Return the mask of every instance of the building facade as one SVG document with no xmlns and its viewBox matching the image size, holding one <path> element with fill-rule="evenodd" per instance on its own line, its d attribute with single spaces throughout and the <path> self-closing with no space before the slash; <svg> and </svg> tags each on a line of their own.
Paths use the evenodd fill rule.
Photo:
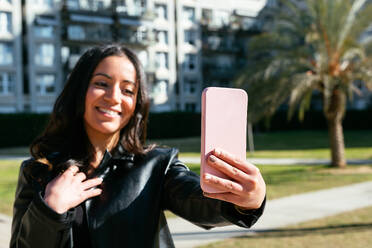
<svg viewBox="0 0 372 248">
<path fill-rule="evenodd" d="M 0 0 L 0 112 L 20 112 L 24 110 L 23 81 L 22 67 L 23 63 L 22 58 L 22 28 L 21 30 L 22 23 L 21 4 L 21 0 Z"/>
<path fill-rule="evenodd" d="M 246 43 L 251 36 L 261 32 L 263 25 L 258 20 L 257 16 L 267 6 L 275 4 L 275 0 L 236 0 L 232 1 L 218 0 L 0 0 L 0 112 L 51 112 L 55 99 L 62 89 L 68 75 L 83 52 L 91 46 L 111 42 L 123 43 L 137 54 L 146 71 L 152 106 L 151 110 L 156 112 L 171 111 L 200 111 L 201 106 L 200 98 L 202 90 L 208 86 L 229 86 L 237 72 L 245 66 Z"/>
</svg>

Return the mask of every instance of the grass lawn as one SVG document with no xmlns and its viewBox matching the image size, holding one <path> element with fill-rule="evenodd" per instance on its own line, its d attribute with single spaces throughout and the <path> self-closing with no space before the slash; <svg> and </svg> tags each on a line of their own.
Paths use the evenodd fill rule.
<svg viewBox="0 0 372 248">
<path fill-rule="evenodd" d="M 296 194 L 323 189 L 372 180 L 372 165 L 350 165 L 345 169 L 334 169 L 327 166 L 291 165 L 285 166 L 287 165 L 262 165 L 257 167 L 259 167 L 267 185 L 267 195 L 268 199 L 273 199 Z M 199 174 L 199 164 L 192 164 L 188 167 L 196 173 Z"/>
<path fill-rule="evenodd" d="M 283 131 L 260 133 L 254 133 L 255 152 L 252 154 L 248 152 L 247 157 L 268 158 L 330 158 L 329 144 L 328 139 L 328 134 L 326 130 L 306 130 L 304 131 Z M 347 159 L 372 159 L 372 130 L 346 130 L 344 133 L 345 137 L 346 155 Z M 200 152 L 200 137 L 195 137 L 191 138 L 176 139 L 160 140 L 152 140 L 148 142 L 173 147 L 177 147 L 180 151 L 182 156 L 199 156 Z"/>
<path fill-rule="evenodd" d="M 298 224 L 284 228 L 270 231 L 265 231 L 235 238 L 204 246 L 202 248 L 241 248 L 245 247 L 256 248 L 311 248 L 315 247 L 320 248 L 362 248 L 371 247 L 372 241 L 372 207 L 369 207 L 321 219 Z"/>
<path fill-rule="evenodd" d="M 349 167 L 343 170 L 330 168 L 327 166 L 318 166 L 300 165 L 296 166 L 290 165 L 291 166 L 264 165 L 259 167 L 267 185 L 267 197 L 269 200 L 286 196 L 324 189 L 346 185 L 360 182 L 372 180 L 372 165 L 347 166 Z M 199 174 L 199 164 L 191 164 L 189 166 L 191 170 Z M 167 211 L 166 216 L 169 217 L 173 217 L 175 216 Z"/>
<path fill-rule="evenodd" d="M 16 185 L 18 178 L 19 166 L 20 168 L 21 161 L 15 160 L 8 161 L 2 160 L 0 160 L 0 213 L 11 215 L 12 213 L 12 204 L 14 200 L 14 197 Z"/>
<path fill-rule="evenodd" d="M 266 166 L 259 166 L 267 184 L 267 193 L 269 199 L 316 190 L 365 181 L 372 180 L 372 165 L 354 166 L 350 166 L 345 170 L 338 170 L 330 169 L 325 166 L 276 166 L 264 165 Z M 278 158 L 283 157 L 312 158 L 329 158 L 328 141 L 327 131 L 288 131 L 264 133 L 255 134 L 255 144 L 256 150 L 254 157 Z M 20 161 L 0 161 L 0 213 L 11 214 L 11 206 L 13 199 Z M 372 159 L 372 130 L 357 131 L 345 131 L 345 138 L 347 158 Z M 179 148 L 183 153 L 179 156 L 199 156 L 200 146 L 200 138 L 191 138 L 164 140 L 158 140 L 150 141 L 155 143 Z M 0 149 L 0 155 L 15 155 L 28 156 L 28 148 L 20 148 Z M 199 174 L 199 164 L 189 164 L 190 169 Z"/>
</svg>

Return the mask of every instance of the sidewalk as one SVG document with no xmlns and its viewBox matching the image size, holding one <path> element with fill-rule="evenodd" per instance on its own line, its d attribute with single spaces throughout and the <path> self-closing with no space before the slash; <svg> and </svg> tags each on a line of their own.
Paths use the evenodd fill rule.
<svg viewBox="0 0 372 248">
<path fill-rule="evenodd" d="M 258 165 L 322 165 L 329 164 L 332 162 L 328 159 L 321 159 L 299 158 L 247 158 L 247 160 L 251 163 Z M 357 165 L 358 164 L 372 164 L 372 159 L 362 160 L 364 159 L 349 159 L 351 160 L 347 160 L 347 164 L 351 165 L 353 164 Z M 198 164 L 200 163 L 200 158 L 198 157 L 180 157 L 179 159 L 183 162 L 187 164 L 189 163 Z"/>
<path fill-rule="evenodd" d="M 8 248 L 9 246 L 11 231 L 11 218 L 8 216 L 1 214 L 0 215 L 0 248 Z"/>
<path fill-rule="evenodd" d="M 230 226 L 217 228 L 207 231 L 196 226 L 180 218 L 169 219 L 168 222 L 177 248 L 190 248 L 205 244 L 222 240 L 230 237 L 242 235 L 252 232 L 261 230 L 278 228 L 297 223 L 324 217 L 369 206 L 372 206 L 372 181 L 345 186 L 286 197 L 274 200 L 268 201 L 263 215 L 252 229 L 249 230 L 234 226 Z"/>
</svg>

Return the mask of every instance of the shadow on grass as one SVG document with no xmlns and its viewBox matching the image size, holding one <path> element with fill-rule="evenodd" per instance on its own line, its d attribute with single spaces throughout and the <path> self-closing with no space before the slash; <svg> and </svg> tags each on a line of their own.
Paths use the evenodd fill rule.
<svg viewBox="0 0 372 248">
<path fill-rule="evenodd" d="M 252 233 L 247 235 L 235 237 L 238 238 L 277 238 L 290 237 L 305 236 L 317 234 L 326 235 L 347 233 L 354 232 L 358 232 L 366 230 L 371 230 L 372 226 L 372 223 L 355 223 L 353 224 L 335 225 L 315 227 L 303 228 L 274 229 L 270 230 L 271 229 L 263 230 L 252 230 Z"/>
</svg>

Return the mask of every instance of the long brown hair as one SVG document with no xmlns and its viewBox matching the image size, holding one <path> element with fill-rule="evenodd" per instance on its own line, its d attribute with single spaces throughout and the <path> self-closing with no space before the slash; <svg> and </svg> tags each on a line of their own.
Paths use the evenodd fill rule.
<svg viewBox="0 0 372 248">
<path fill-rule="evenodd" d="M 135 110 L 133 115 L 126 126 L 120 132 L 120 139 L 119 141 L 126 151 L 135 154 L 142 154 L 146 153 L 145 145 L 148 113 L 149 111 L 149 102 L 146 85 L 145 74 L 141 64 L 136 55 L 130 49 L 118 44 L 111 44 L 107 45 L 94 47 L 88 50 L 82 55 L 69 76 L 66 84 L 63 90 L 56 100 L 49 122 L 41 135 L 34 140 L 30 147 L 30 152 L 35 159 L 45 158 L 51 154 L 57 152 L 63 154 L 66 158 L 80 161 L 85 165 L 90 162 L 94 155 L 94 151 L 86 133 L 84 126 L 85 99 L 87 90 L 93 73 L 98 64 L 105 58 L 111 56 L 125 56 L 131 61 L 136 71 L 136 83 L 138 86 L 137 100 Z"/>
</svg>

